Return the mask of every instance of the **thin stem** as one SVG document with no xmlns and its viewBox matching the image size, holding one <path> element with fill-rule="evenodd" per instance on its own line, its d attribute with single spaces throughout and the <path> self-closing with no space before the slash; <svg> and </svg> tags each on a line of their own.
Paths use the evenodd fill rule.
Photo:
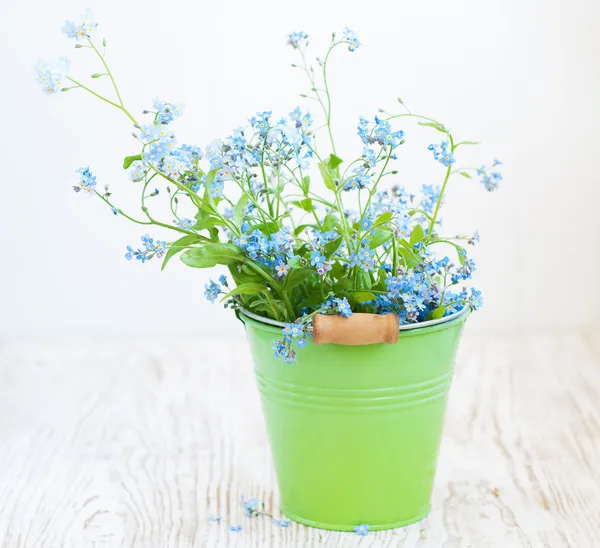
<svg viewBox="0 0 600 548">
<path fill-rule="evenodd" d="M 126 214 L 120 209 L 115 207 L 107 198 L 95 190 L 94 193 L 106 203 L 110 207 L 124 217 L 133 222 L 137 224 L 144 225 L 149 225 L 153 222 L 141 221 L 137 220 Z"/>
<path fill-rule="evenodd" d="M 336 150 L 333 136 L 331 126 L 331 97 L 327 77 L 327 63 L 330 55 L 334 48 L 338 45 L 345 43 L 346 42 L 337 42 L 332 45 L 329 49 L 325 57 L 323 64 L 323 76 L 327 101 L 327 110 L 326 114 L 327 120 L 327 126 L 330 140 L 332 147 L 333 154 L 336 154 Z"/>
<path fill-rule="evenodd" d="M 102 54 L 98 50 L 88 37 L 88 41 L 93 50 L 94 50 L 100 59 L 111 81 L 118 98 L 121 110 L 126 114 L 133 123 L 137 125 L 137 121 L 129 112 L 125 107 L 120 93 L 118 87 L 112 74 Z"/>
<path fill-rule="evenodd" d="M 441 204 L 443 200 L 444 193 L 451 173 L 452 167 L 451 163 L 447 168 L 446 173 L 438 199 L 436 205 L 435 209 L 430 222 L 428 233 L 428 240 L 433 232 Z M 452 136 L 448 133 L 450 141 L 451 149 L 453 153 L 455 148 Z"/>
<path fill-rule="evenodd" d="M 82 84 L 76 80 L 68 76 L 66 78 L 76 84 L 76 87 L 79 87 L 87 91 L 93 95 L 104 101 L 109 104 L 121 110 L 121 106 L 118 104 L 95 92 L 86 86 Z"/>
</svg>

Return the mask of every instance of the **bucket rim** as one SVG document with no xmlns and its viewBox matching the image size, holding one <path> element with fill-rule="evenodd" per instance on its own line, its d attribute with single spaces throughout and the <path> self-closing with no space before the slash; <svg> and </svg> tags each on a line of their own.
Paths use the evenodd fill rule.
<svg viewBox="0 0 600 548">
<path fill-rule="evenodd" d="M 441 318 L 413 324 L 406 324 L 398 326 L 400 332 L 408 332 L 403 336 L 411 335 L 424 334 L 427 332 L 435 331 L 451 326 L 446 324 L 463 323 L 469 315 L 471 311 L 469 306 L 465 306 L 462 310 L 448 316 Z M 248 323 L 253 325 L 262 330 L 274 333 L 281 333 L 282 328 L 287 327 L 287 323 L 278 321 L 255 314 L 240 307 L 236 311 L 240 320 L 244 323 Z M 310 327 L 308 332 L 312 332 L 312 327 Z"/>
</svg>

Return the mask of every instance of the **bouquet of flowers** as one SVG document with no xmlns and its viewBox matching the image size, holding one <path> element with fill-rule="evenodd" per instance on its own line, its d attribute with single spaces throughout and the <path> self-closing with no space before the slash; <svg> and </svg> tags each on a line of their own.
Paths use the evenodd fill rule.
<svg viewBox="0 0 600 548">
<path fill-rule="evenodd" d="M 225 138 L 215 140 L 203 148 L 178 142 L 171 126 L 182 114 L 182 105 L 155 99 L 139 118 L 127 108 L 106 60 L 106 40 L 96 40 L 98 25 L 89 12 L 78 22 L 66 22 L 62 31 L 75 41 L 75 48 L 90 51 L 100 66 L 91 79 L 108 79 L 114 94 L 110 98 L 68 74 L 69 63 L 64 57 L 53 64 L 39 63 L 37 79 L 46 94 L 82 90 L 123 113 L 133 127 L 139 151 L 123 160 L 140 195 L 140 210 L 126 213 L 115 204 L 107 186 L 101 189 L 89 168 L 80 168 L 75 192 L 96 196 L 116 214 L 140 225 L 152 225 L 175 232 L 174 240 L 166 241 L 143 234 L 139 249 L 128 245 L 125 259 L 143 262 L 161 258 L 163 268 L 176 254 L 189 267 L 206 268 L 225 265 L 230 273 L 206 285 L 205 298 L 286 324 L 283 340 L 274 342 L 275 354 L 291 364 L 296 358 L 296 349 L 307 345 L 314 314 L 338 314 L 349 317 L 352 313 L 397 314 L 401 324 L 416 323 L 460 313 L 466 306 L 477 310 L 482 304 L 481 292 L 464 285 L 476 269 L 463 244 L 475 244 L 480 239 L 476 232 L 472 235 L 443 235 L 439 215 L 450 179 L 456 176 L 480 180 L 486 190 L 494 191 L 503 177 L 493 169 L 502 162 L 494 159 L 490 168 L 458 168 L 456 151 L 477 142 L 456 140 L 448 128 L 437 120 L 408 111 L 394 114 L 381 111 L 371 118 L 360 117 L 356 133 L 362 144 L 362 155 L 348 161 L 337 154 L 332 128 L 332 99 L 327 79 L 333 52 L 344 48 L 353 52 L 362 46 L 357 35 L 347 27 L 341 34 L 333 33 L 328 51 L 312 65 L 308 58 L 309 38 L 305 32 L 289 33 L 288 42 L 300 59 L 293 67 L 305 72 L 310 84 L 310 96 L 321 109 L 318 123 L 309 112 L 296 106 L 287 115 L 277 116 L 270 111 L 259 112 Z M 424 184 L 416 197 L 395 182 L 395 163 L 408 136 L 396 125 L 411 121 L 437 134 L 436 143 L 429 145 L 433 161 L 440 163 L 440 183 Z M 159 219 L 152 207 L 161 199 L 168 203 L 170 218 Z M 450 257 L 438 250 L 451 250 Z"/>
</svg>

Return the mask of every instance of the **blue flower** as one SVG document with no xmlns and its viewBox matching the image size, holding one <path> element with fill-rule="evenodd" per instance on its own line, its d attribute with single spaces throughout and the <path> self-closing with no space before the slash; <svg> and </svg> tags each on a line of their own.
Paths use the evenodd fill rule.
<svg viewBox="0 0 600 548">
<path fill-rule="evenodd" d="M 178 221 L 177 225 L 181 228 L 187 230 L 191 229 L 194 224 L 194 221 L 190 219 L 186 218 L 183 218 Z"/>
<path fill-rule="evenodd" d="M 70 38 L 74 38 L 78 41 L 82 39 L 90 38 L 96 29 L 98 25 L 94 20 L 93 15 L 89 9 L 84 12 L 80 23 L 75 23 L 71 21 L 66 21 L 61 31 L 66 34 Z"/>
<path fill-rule="evenodd" d="M 483 305 L 483 300 L 482 296 L 481 291 L 476 290 L 473 288 L 471 288 L 470 303 L 474 310 L 476 310 L 480 309 Z"/>
<path fill-rule="evenodd" d="M 421 202 L 421 207 L 427 214 L 432 214 L 435 208 L 439 198 L 441 191 L 441 186 L 437 185 L 423 184 L 421 190 L 423 194 L 423 198 Z"/>
<path fill-rule="evenodd" d="M 154 248 L 155 254 L 158 258 L 160 258 L 165 254 L 167 250 L 167 246 L 166 241 L 157 241 Z"/>
<path fill-rule="evenodd" d="M 43 61 L 38 62 L 36 69 L 36 77 L 37 81 L 40 85 L 43 92 L 49 95 L 59 92 L 63 88 L 69 68 L 69 61 L 64 57 L 63 57 L 56 60 L 54 63 L 50 64 Z"/>
<path fill-rule="evenodd" d="M 88 167 L 84 168 L 81 168 L 76 171 L 80 174 L 80 181 L 78 185 L 73 186 L 73 190 L 78 193 L 82 191 L 88 194 L 92 194 L 95 192 L 96 182 L 96 178 L 91 172 Z"/>
<path fill-rule="evenodd" d="M 243 528 L 239 525 L 233 525 L 229 527 L 229 530 L 232 532 L 240 532 L 242 529 Z"/>
<path fill-rule="evenodd" d="M 296 343 L 299 348 L 303 348 L 308 345 L 308 341 L 306 339 L 302 338 L 301 338 L 297 340 Z"/>
<path fill-rule="evenodd" d="M 363 230 L 366 231 L 370 230 L 373 226 L 374 223 L 373 222 L 370 218 L 364 217 L 360 224 L 360 225 Z"/>
<path fill-rule="evenodd" d="M 211 184 L 211 194 L 213 198 L 216 198 L 224 196 L 223 195 L 224 186 L 222 181 L 218 180 L 214 180 Z"/>
<path fill-rule="evenodd" d="M 112 210 L 112 211 L 115 216 L 118 215 L 118 211 L 119 213 L 118 209 L 117 209 L 113 207 Z"/>
<path fill-rule="evenodd" d="M 447 167 L 456 162 L 456 160 L 450 150 L 448 150 L 448 141 L 442 141 L 440 145 L 429 144 L 428 149 L 433 152 L 434 159 L 438 161 Z"/>
<path fill-rule="evenodd" d="M 449 167 L 451 164 L 456 162 L 456 160 L 451 152 L 447 151 L 443 152 L 440 156 L 439 162 L 443 164 L 444 166 Z"/>
<path fill-rule="evenodd" d="M 141 127 L 140 132 L 140 139 L 145 143 L 149 143 L 157 139 L 158 139 L 159 133 L 158 135 L 159 129 L 156 125 L 146 125 Z"/>
<path fill-rule="evenodd" d="M 272 114 L 272 111 L 265 111 L 261 113 L 257 113 L 255 117 L 250 118 L 249 120 L 253 127 L 258 131 L 261 136 L 265 136 L 267 134 L 270 127 L 270 118 Z"/>
<path fill-rule="evenodd" d="M 336 305 L 337 312 L 344 317 L 348 317 L 352 315 L 352 313 L 350 305 L 346 298 L 335 298 L 334 301 Z"/>
<path fill-rule="evenodd" d="M 288 35 L 288 42 L 293 48 L 298 48 L 308 41 L 308 36 L 305 32 L 301 31 L 299 32 L 293 32 Z"/>
<path fill-rule="evenodd" d="M 146 169 L 145 171 L 144 164 L 140 161 L 135 161 L 131 164 L 130 171 L 130 175 L 132 180 L 136 182 L 142 180 L 146 174 Z"/>
<path fill-rule="evenodd" d="M 220 275 L 219 278 L 218 277 L 220 283 L 226 287 L 228 287 L 227 277 L 224 275 Z"/>
<path fill-rule="evenodd" d="M 282 262 L 280 262 L 275 265 L 275 271 L 277 276 L 281 278 L 285 277 L 289 271 L 290 269 L 289 265 L 286 264 Z"/>
<path fill-rule="evenodd" d="M 356 526 L 353 528 L 356 533 L 356 535 L 361 536 L 365 536 L 368 534 L 369 530 L 369 525 L 365 524 L 361 524 L 361 525 Z"/>
<path fill-rule="evenodd" d="M 287 528 L 290 524 L 291 523 L 290 520 L 286 519 L 281 520 L 277 519 L 273 519 L 273 524 L 280 528 Z"/>
<path fill-rule="evenodd" d="M 216 516 L 212 514 L 210 514 L 208 518 L 208 521 L 212 523 L 217 522 L 219 522 L 224 518 L 220 516 Z"/>
<path fill-rule="evenodd" d="M 503 163 L 503 162 L 497 159 L 494 159 L 492 165 L 492 167 L 496 167 L 496 166 L 504 164 Z"/>
<path fill-rule="evenodd" d="M 344 38 L 348 43 L 348 47 L 349 51 L 354 52 L 361 44 L 357 36 L 353 31 L 346 27 L 343 33 Z"/>
<path fill-rule="evenodd" d="M 348 179 L 344 185 L 343 189 L 346 191 L 357 189 L 362 189 L 366 187 L 370 182 L 371 175 L 369 175 L 364 167 L 359 167 L 354 170 L 355 175 Z"/>
<path fill-rule="evenodd" d="M 161 100 L 156 97 L 153 101 L 153 107 L 155 110 L 156 118 L 157 122 L 164 124 L 168 124 L 178 118 L 182 115 L 182 105 L 178 104 L 172 104 Z"/>
<path fill-rule="evenodd" d="M 292 323 L 285 326 L 284 330 L 284 334 L 289 336 L 293 338 L 296 338 L 302 335 L 303 335 L 303 331 L 302 326 L 296 323 Z"/>
<path fill-rule="evenodd" d="M 289 115 L 291 120 L 292 120 L 297 122 L 301 120 L 302 116 L 302 112 L 300 108 L 301 107 L 296 107 Z"/>
<path fill-rule="evenodd" d="M 375 167 L 376 165 L 376 155 L 374 150 L 370 148 L 366 147 L 364 147 L 363 152 L 363 157 L 368 168 L 371 169 Z"/>
<path fill-rule="evenodd" d="M 246 499 L 242 496 L 241 499 L 245 514 L 247 517 L 251 517 L 257 514 L 257 508 L 261 505 L 261 501 L 258 499 L 253 497 Z"/>
<path fill-rule="evenodd" d="M 142 244 L 146 247 L 145 248 L 148 250 L 152 250 L 154 247 L 154 239 L 147 234 L 146 234 L 141 237 Z"/>
<path fill-rule="evenodd" d="M 486 167 L 487 166 L 483 166 L 475 171 L 480 178 L 480 181 L 488 191 L 492 191 L 497 189 L 500 181 L 502 181 L 502 175 L 498 172 L 493 172 L 488 174 Z M 492 164 L 495 165 L 499 165 L 496 163 Z M 493 162 L 498 162 L 496 160 Z"/>
<path fill-rule="evenodd" d="M 205 285 L 205 290 L 204 295 L 206 299 L 212 303 L 216 300 L 221 293 L 221 286 L 217 283 L 210 279 L 210 283 Z"/>
<path fill-rule="evenodd" d="M 319 266 L 320 265 L 325 261 L 325 257 L 323 256 L 319 250 L 317 250 L 311 253 L 311 265 L 315 266 Z"/>
<path fill-rule="evenodd" d="M 167 249 L 167 245 L 165 241 L 154 241 L 154 239 L 147 234 L 146 234 L 141 237 L 141 239 L 144 249 L 140 249 L 134 250 L 131 246 L 127 246 L 127 252 L 124 257 L 128 260 L 132 260 L 134 257 L 143 263 L 147 262 L 155 256 L 161 258 L 165 253 Z"/>
</svg>

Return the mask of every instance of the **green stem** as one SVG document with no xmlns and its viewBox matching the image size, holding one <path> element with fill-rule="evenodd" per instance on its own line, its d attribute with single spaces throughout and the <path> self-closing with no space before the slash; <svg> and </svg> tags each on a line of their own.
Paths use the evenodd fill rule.
<svg viewBox="0 0 600 548">
<path fill-rule="evenodd" d="M 438 199 L 436 205 L 435 209 L 430 222 L 428 233 L 428 241 L 433 233 L 433 232 L 441 204 L 443 200 L 444 193 L 449 179 L 452 168 L 452 163 L 447 168 L 446 173 Z M 448 134 L 450 140 L 451 150 L 452 154 L 454 151 L 454 144 L 452 136 Z"/>
<path fill-rule="evenodd" d="M 332 45 L 329 49 L 325 57 L 323 64 L 323 76 L 326 96 L 327 98 L 327 113 L 326 111 L 327 126 L 330 140 L 332 147 L 333 154 L 336 154 L 336 150 L 333 136 L 331 126 L 331 97 L 328 84 L 327 75 L 327 63 L 330 55 L 334 48 L 338 45 L 345 43 L 346 42 L 337 42 Z"/>
<path fill-rule="evenodd" d="M 270 276 L 262 270 L 262 268 L 258 267 L 248 260 L 244 260 L 243 263 L 256 272 L 260 276 L 280 295 L 290 314 L 289 317 L 289 321 L 293 321 L 295 318 L 295 313 L 290 301 L 286 293 L 280 285 Z"/>
<path fill-rule="evenodd" d="M 66 78 L 76 84 L 76 87 L 79 87 L 87 91 L 98 98 L 111 105 L 121 110 L 121 106 L 119 104 L 115 103 L 114 102 L 95 92 L 86 86 L 82 84 L 76 80 L 68 76 Z"/>
<path fill-rule="evenodd" d="M 129 112 L 125 107 L 120 93 L 113 76 L 102 54 L 98 50 L 89 38 L 88 40 L 90 45 L 100 59 L 111 81 L 118 98 L 121 110 L 125 113 L 134 124 L 137 125 L 137 121 Z"/>
<path fill-rule="evenodd" d="M 104 201 L 108 205 L 115 210 L 121 215 L 131 221 L 137 224 L 144 225 L 151 225 L 153 222 L 141 221 L 137 220 L 126 214 L 120 209 L 115 207 L 107 198 L 98 192 L 94 191 L 96 195 Z"/>
</svg>

